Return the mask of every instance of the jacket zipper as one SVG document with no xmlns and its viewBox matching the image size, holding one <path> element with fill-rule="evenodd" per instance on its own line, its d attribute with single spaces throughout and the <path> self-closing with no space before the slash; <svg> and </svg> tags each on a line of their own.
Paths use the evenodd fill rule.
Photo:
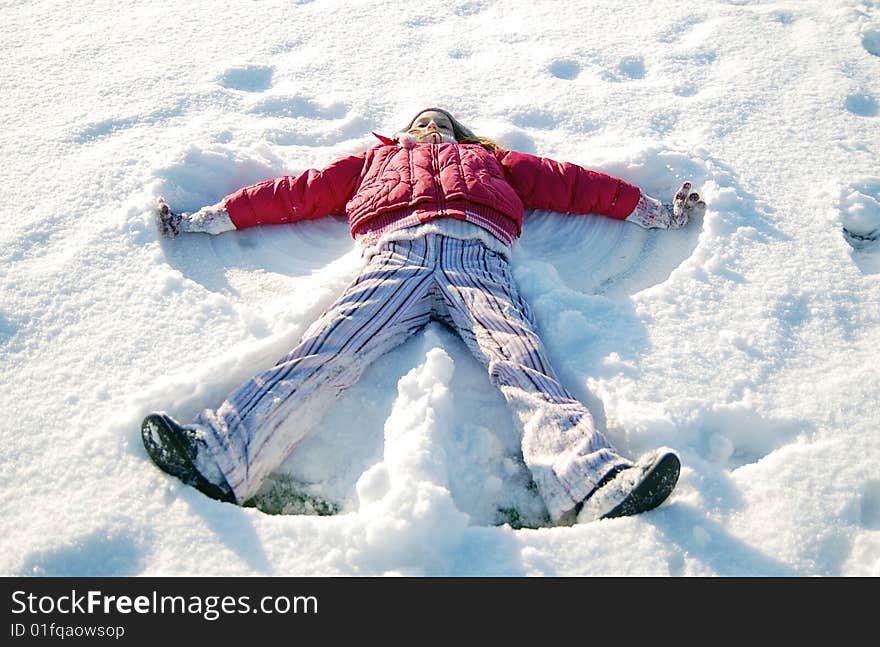
<svg viewBox="0 0 880 647">
<path fill-rule="evenodd" d="M 445 195 L 443 191 L 440 175 L 439 150 L 439 145 L 431 144 L 432 162 L 434 169 L 435 182 L 438 193 L 438 208 L 440 217 L 445 217 Z"/>
</svg>

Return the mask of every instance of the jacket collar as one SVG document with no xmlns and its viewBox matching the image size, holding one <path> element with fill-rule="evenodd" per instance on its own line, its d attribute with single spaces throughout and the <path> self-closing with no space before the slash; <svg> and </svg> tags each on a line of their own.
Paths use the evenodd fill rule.
<svg viewBox="0 0 880 647">
<path fill-rule="evenodd" d="M 389 145 L 394 145 L 399 143 L 396 140 L 386 137 L 377 133 L 373 132 L 372 134 L 384 144 Z"/>
</svg>

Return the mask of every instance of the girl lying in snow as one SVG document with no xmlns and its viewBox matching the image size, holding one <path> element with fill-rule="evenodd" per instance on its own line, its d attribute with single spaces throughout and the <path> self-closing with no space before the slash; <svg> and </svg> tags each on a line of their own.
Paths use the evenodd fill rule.
<svg viewBox="0 0 880 647">
<path fill-rule="evenodd" d="M 365 152 L 336 160 L 326 168 L 262 182 L 230 194 L 220 203 L 191 214 L 175 213 L 159 198 L 159 224 L 168 238 L 183 232 L 219 233 L 261 224 L 284 223 L 346 213 L 353 237 L 362 245 L 365 264 L 359 276 L 308 330 L 294 349 L 271 368 L 247 381 L 215 410 L 204 410 L 193 423 L 183 425 L 164 413 L 149 414 L 142 424 L 143 442 L 153 461 L 162 469 L 216 499 L 242 504 L 256 493 L 267 476 L 281 465 L 305 432 L 283 422 L 310 407 L 320 407 L 358 379 L 368 364 L 435 319 L 456 330 L 504 395 L 522 435 L 522 455 L 553 522 L 560 524 L 639 513 L 656 507 L 668 497 L 677 482 L 681 463 L 674 452 L 662 448 L 632 462 L 618 453 L 604 435 L 595 429 L 591 413 L 565 389 L 551 365 L 530 308 L 517 291 L 509 263 L 511 246 L 520 235 L 524 207 L 574 214 L 599 214 L 650 228 L 678 228 L 705 211 L 705 204 L 686 182 L 667 206 L 624 181 L 571 164 L 504 149 L 476 135 L 443 109 L 422 110 L 402 132 Z"/>
</svg>

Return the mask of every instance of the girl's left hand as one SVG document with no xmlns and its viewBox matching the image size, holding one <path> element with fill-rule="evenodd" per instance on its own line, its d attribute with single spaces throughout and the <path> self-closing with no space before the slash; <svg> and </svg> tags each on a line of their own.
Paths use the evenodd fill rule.
<svg viewBox="0 0 880 647">
<path fill-rule="evenodd" d="M 698 193 L 690 191 L 692 186 L 690 182 L 684 182 L 676 193 L 672 203 L 664 203 L 657 199 L 642 193 L 635 209 L 626 219 L 644 228 L 677 229 L 685 226 L 692 217 L 704 215 L 707 206 Z"/>
<path fill-rule="evenodd" d="M 705 214 L 706 204 L 699 194 L 691 191 L 692 186 L 690 182 L 684 182 L 676 193 L 673 200 L 671 211 L 672 216 L 669 227 L 673 229 L 683 227 L 693 217 L 701 217 Z"/>
</svg>

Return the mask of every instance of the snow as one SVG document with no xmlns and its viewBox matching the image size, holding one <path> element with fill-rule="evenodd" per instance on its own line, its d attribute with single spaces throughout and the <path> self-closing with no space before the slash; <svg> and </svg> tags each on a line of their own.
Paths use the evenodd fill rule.
<svg viewBox="0 0 880 647">
<path fill-rule="evenodd" d="M 0 496 L 3 502 L 0 572 L 9 575 L 880 575 L 880 416 L 877 393 L 880 338 L 880 139 L 880 4 L 875 0 L 598 1 L 296 2 L 160 3 L 46 0 L 6 5 L 0 27 L 6 63 L 2 69 L 3 218 L 0 222 Z M 437 323 L 378 361 L 332 406 L 296 423 L 312 429 L 267 486 L 261 509 L 214 502 L 154 468 L 141 446 L 138 423 L 152 409 L 188 420 L 281 356 L 356 274 L 360 259 L 342 218 L 162 241 L 151 208 L 160 194 L 176 209 L 196 210 L 251 182 L 322 165 L 373 144 L 371 132 L 394 133 L 422 107 L 447 106 L 476 131 L 516 149 L 574 162 L 625 178 L 664 200 L 688 178 L 710 204 L 705 217 L 678 231 L 644 231 L 631 224 L 545 213 L 530 213 L 513 257 L 515 273 L 565 385 L 594 411 L 599 428 L 630 457 L 664 445 L 678 450 L 684 468 L 670 501 L 644 515 L 551 528 L 523 465 L 509 410 L 461 341 Z"/>
</svg>

